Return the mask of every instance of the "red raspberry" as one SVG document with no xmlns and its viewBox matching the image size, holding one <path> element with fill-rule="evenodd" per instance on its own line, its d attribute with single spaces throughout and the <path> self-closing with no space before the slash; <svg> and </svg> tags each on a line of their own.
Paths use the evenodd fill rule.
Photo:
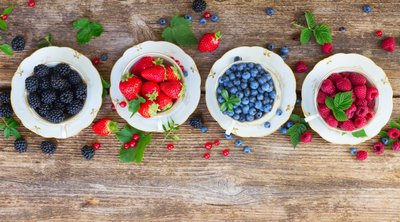
<svg viewBox="0 0 400 222">
<path fill-rule="evenodd" d="M 400 152 L 400 141 L 395 141 L 392 146 L 393 151 Z"/>
<path fill-rule="evenodd" d="M 393 128 L 389 130 L 388 131 L 388 137 L 392 139 L 396 139 L 400 137 L 400 130 L 396 129 L 398 128 Z"/>
<path fill-rule="evenodd" d="M 222 150 L 224 151 L 222 152 L 224 156 L 229 156 L 230 152 L 229 149 L 224 149 L 226 150 Z"/>
<path fill-rule="evenodd" d="M 134 134 L 132 137 L 133 140 L 138 141 L 140 138 L 139 134 Z"/>
<path fill-rule="evenodd" d="M 121 108 L 125 108 L 127 104 L 125 101 L 123 101 L 119 103 L 119 105 Z"/>
<path fill-rule="evenodd" d="M 337 128 L 338 124 L 338 122 L 333 115 L 329 115 L 331 116 L 328 116 L 325 120 L 328 125 L 334 128 Z"/>
<path fill-rule="evenodd" d="M 367 106 L 368 105 L 368 101 L 365 99 L 358 99 L 355 101 L 355 105 L 358 107 L 363 106 Z"/>
<path fill-rule="evenodd" d="M 172 144 L 168 144 L 166 148 L 169 150 L 170 150 L 174 149 L 174 145 Z"/>
<path fill-rule="evenodd" d="M 354 89 L 352 92 L 352 100 L 353 102 L 356 101 L 357 98 L 354 92 Z"/>
<path fill-rule="evenodd" d="M 100 64 L 100 59 L 98 57 L 94 57 L 92 60 L 93 65 L 97 65 Z"/>
<path fill-rule="evenodd" d="M 372 120 L 375 114 L 375 111 L 373 109 L 369 109 L 369 110 L 365 117 L 367 121 L 368 121 Z"/>
<path fill-rule="evenodd" d="M 367 123 L 367 122 L 366 118 L 362 117 L 356 117 L 354 120 L 354 124 L 356 128 L 360 128 L 364 127 Z"/>
<path fill-rule="evenodd" d="M 384 150 L 384 144 L 382 142 L 378 142 L 373 145 L 373 149 L 374 153 L 379 155 L 383 154 Z"/>
<path fill-rule="evenodd" d="M 204 148 L 209 150 L 212 149 L 212 143 L 210 142 L 208 142 L 204 144 Z"/>
<path fill-rule="evenodd" d="M 367 81 L 366 77 L 361 74 L 357 73 L 351 73 L 348 77 L 351 82 L 354 85 L 352 86 L 357 86 L 364 85 L 368 82 Z"/>
<path fill-rule="evenodd" d="M 348 121 L 345 121 L 340 124 L 340 128 L 345 131 L 354 131 L 355 129 L 354 123 L 350 120 L 346 120 Z"/>
<path fill-rule="evenodd" d="M 366 97 L 367 91 L 367 87 L 364 85 L 359 85 L 361 86 L 356 86 L 354 87 L 354 91 L 353 91 L 355 95 L 358 99 L 365 99 Z"/>
<path fill-rule="evenodd" d="M 346 92 L 351 90 L 352 89 L 352 85 L 349 79 L 345 78 L 341 78 L 336 81 L 336 85 L 337 89 L 343 92 Z"/>
<path fill-rule="evenodd" d="M 92 146 L 94 150 L 96 150 L 100 149 L 101 145 L 100 143 L 94 143 Z"/>
<path fill-rule="evenodd" d="M 206 159 L 209 159 L 210 158 L 210 154 L 208 153 L 204 153 L 203 157 Z"/>
<path fill-rule="evenodd" d="M 300 137 L 300 141 L 306 143 L 308 143 L 312 141 L 312 133 L 309 131 L 307 131 L 303 133 Z"/>
<path fill-rule="evenodd" d="M 330 79 L 326 79 L 322 82 L 321 89 L 324 93 L 330 94 L 334 93 L 336 89 L 333 83 Z"/>
<path fill-rule="evenodd" d="M 133 148 L 136 147 L 137 143 L 137 141 L 133 140 L 132 140 L 129 142 L 129 146 Z"/>
<path fill-rule="evenodd" d="M 300 61 L 296 63 L 296 65 L 295 69 L 296 73 L 303 73 L 307 71 L 308 69 L 308 68 L 307 64 L 303 61 Z"/>
<path fill-rule="evenodd" d="M 330 43 L 326 43 L 321 46 L 322 50 L 325 54 L 330 54 L 333 50 L 333 45 Z"/>
<path fill-rule="evenodd" d="M 357 109 L 357 107 L 353 104 L 346 110 L 345 111 L 346 115 L 348 119 L 349 119 L 353 118 L 355 113 Z"/>
<path fill-rule="evenodd" d="M 211 17 L 211 13 L 206 11 L 205 13 L 204 11 L 203 17 L 207 19 L 209 19 Z"/>
<path fill-rule="evenodd" d="M 1 19 L 5 21 L 6 19 L 7 21 L 8 15 L 6 13 L 5 15 L 1 15 Z"/>
<path fill-rule="evenodd" d="M 361 151 L 357 151 L 356 155 L 356 159 L 362 161 L 366 159 L 367 159 L 368 155 L 368 152 L 363 150 L 359 150 Z"/>
<path fill-rule="evenodd" d="M 317 96 L 317 100 L 318 104 L 325 104 L 325 100 L 327 96 L 327 94 L 326 94 L 320 90 Z"/>
<path fill-rule="evenodd" d="M 371 100 L 379 96 L 379 91 L 374 87 L 369 87 L 368 86 L 367 91 L 366 99 L 370 101 Z"/>
<path fill-rule="evenodd" d="M 341 74 L 337 73 L 334 73 L 330 75 L 328 79 L 329 79 L 333 82 L 335 82 L 339 79 L 343 78 Z"/>
<path fill-rule="evenodd" d="M 393 37 L 389 37 L 385 39 L 384 39 L 381 44 L 381 48 L 384 50 L 391 52 L 394 52 L 396 47 L 396 43 L 394 38 Z"/>
<path fill-rule="evenodd" d="M 342 72 L 340 73 L 342 77 L 343 78 L 347 78 L 353 73 L 349 72 Z"/>
<path fill-rule="evenodd" d="M 376 30 L 375 32 L 376 36 L 381 37 L 383 33 L 382 32 L 381 30 Z"/>
<path fill-rule="evenodd" d="M 220 141 L 219 140 L 215 140 L 214 143 L 215 146 L 219 146 L 220 145 Z"/>
<path fill-rule="evenodd" d="M 124 149 L 129 149 L 130 148 L 129 143 L 125 143 L 127 144 L 124 144 Z"/>
<path fill-rule="evenodd" d="M 376 104 L 375 100 L 370 100 L 372 101 L 368 101 L 367 105 L 368 107 L 373 109 L 374 107 L 375 109 L 375 104 Z"/>
<path fill-rule="evenodd" d="M 322 104 L 318 106 L 318 110 L 321 117 L 325 119 L 326 118 L 330 115 L 331 115 L 331 111 L 326 105 L 322 105 Z"/>
<path fill-rule="evenodd" d="M 32 8 L 35 7 L 35 1 L 33 0 L 28 0 L 28 6 Z"/>
<path fill-rule="evenodd" d="M 361 106 L 357 108 L 356 115 L 361 117 L 365 117 L 369 111 L 369 108 L 365 106 Z"/>
</svg>

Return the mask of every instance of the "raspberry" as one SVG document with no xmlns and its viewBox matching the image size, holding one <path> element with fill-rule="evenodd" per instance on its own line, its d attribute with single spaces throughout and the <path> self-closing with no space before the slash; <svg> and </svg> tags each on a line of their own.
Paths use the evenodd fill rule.
<svg viewBox="0 0 400 222">
<path fill-rule="evenodd" d="M 338 122 L 333 115 L 329 115 L 331 116 L 328 116 L 325 120 L 329 126 L 336 128 L 338 126 Z"/>
<path fill-rule="evenodd" d="M 367 123 L 367 122 L 366 118 L 362 117 L 356 117 L 354 120 L 354 124 L 356 128 L 360 128 L 364 127 Z"/>
<path fill-rule="evenodd" d="M 378 142 L 373 145 L 373 149 L 374 153 L 379 155 L 383 154 L 384 150 L 384 144 L 382 142 Z"/>
<path fill-rule="evenodd" d="M 349 119 L 353 118 L 355 113 L 357 109 L 357 107 L 353 104 L 346 110 L 345 111 L 346 115 L 348 119 Z"/>
<path fill-rule="evenodd" d="M 307 131 L 303 133 L 300 137 L 300 141 L 306 143 L 308 143 L 312 141 L 312 133 L 309 131 Z"/>
<path fill-rule="evenodd" d="M 308 70 L 308 66 L 307 65 L 304 61 L 300 61 L 296 63 L 295 71 L 298 73 L 303 73 L 307 71 Z"/>
<path fill-rule="evenodd" d="M 358 107 L 363 106 L 367 106 L 368 105 L 368 101 L 365 99 L 357 99 L 355 103 L 354 104 Z"/>
<path fill-rule="evenodd" d="M 318 108 L 319 113 L 321 117 L 325 119 L 326 118 L 330 115 L 331 115 L 331 110 L 325 105 L 319 105 Z"/>
<path fill-rule="evenodd" d="M 388 130 L 388 134 L 389 138 L 394 139 L 395 139 L 399 138 L 400 134 L 400 130 L 399 130 L 396 128 L 391 128 L 393 129 Z"/>
<path fill-rule="evenodd" d="M 326 54 L 330 54 L 333 50 L 333 45 L 330 43 L 326 43 L 321 46 L 322 51 Z"/>
<path fill-rule="evenodd" d="M 325 100 L 327 96 L 327 94 L 326 94 L 320 90 L 317 96 L 317 100 L 318 104 L 325 104 Z"/>
<path fill-rule="evenodd" d="M 335 82 L 339 79 L 343 78 L 341 74 L 337 73 L 334 73 L 330 75 L 328 79 L 329 79 L 333 82 Z"/>
<path fill-rule="evenodd" d="M 367 159 L 368 155 L 368 152 L 363 150 L 359 150 L 361 151 L 357 151 L 356 155 L 356 159 L 362 161 L 366 159 Z"/>
<path fill-rule="evenodd" d="M 356 86 L 365 85 L 367 82 L 366 76 L 365 78 L 362 74 L 356 73 L 351 73 L 348 77 L 351 82 L 354 85 L 352 86 Z"/>
<path fill-rule="evenodd" d="M 353 90 L 352 92 L 352 101 L 356 101 L 357 98 Z"/>
<path fill-rule="evenodd" d="M 365 99 L 366 97 L 367 91 L 367 87 L 364 85 L 359 85 L 361 86 L 356 86 L 354 87 L 354 91 L 353 91 L 355 95 L 357 98 L 358 99 Z"/>
<path fill-rule="evenodd" d="M 375 104 L 375 100 L 370 100 L 372 101 L 368 101 L 367 106 L 372 109 L 374 108 L 376 103 Z"/>
<path fill-rule="evenodd" d="M 357 108 L 356 115 L 361 117 L 365 117 L 369 111 L 369 108 L 365 106 L 361 106 Z"/>
<path fill-rule="evenodd" d="M 352 89 L 352 85 L 349 79 L 345 78 L 341 78 L 336 81 L 336 85 L 337 89 L 343 92 L 350 91 Z"/>
<path fill-rule="evenodd" d="M 369 110 L 365 117 L 367 121 L 368 121 L 372 120 L 375 114 L 375 111 L 373 109 L 369 109 Z"/>
<path fill-rule="evenodd" d="M 396 47 L 395 39 L 393 37 L 389 37 L 385 39 L 384 39 L 381 44 L 381 48 L 384 50 L 388 51 L 389 52 L 394 52 Z"/>
<path fill-rule="evenodd" d="M 354 123 L 350 120 L 346 120 L 348 121 L 345 121 L 340 124 L 340 128 L 345 131 L 354 131 L 355 129 Z"/>
<path fill-rule="evenodd" d="M 379 91 L 374 87 L 368 87 L 367 90 L 366 99 L 370 101 L 371 100 L 379 96 Z"/>
<path fill-rule="evenodd" d="M 321 89 L 324 93 L 330 94 L 334 93 L 336 89 L 333 83 L 330 79 L 326 79 L 322 82 Z"/>
<path fill-rule="evenodd" d="M 400 141 L 395 141 L 392 146 L 393 151 L 400 152 Z"/>
<path fill-rule="evenodd" d="M 349 72 L 341 72 L 340 74 L 342 78 L 349 78 L 349 76 L 353 73 Z"/>
</svg>

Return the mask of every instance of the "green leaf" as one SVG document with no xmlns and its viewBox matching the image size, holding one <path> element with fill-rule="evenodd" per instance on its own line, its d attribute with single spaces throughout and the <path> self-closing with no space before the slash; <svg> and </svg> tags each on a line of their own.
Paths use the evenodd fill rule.
<svg viewBox="0 0 400 222">
<path fill-rule="evenodd" d="M 175 15 L 171 20 L 170 24 L 171 24 L 172 27 L 181 26 L 181 25 L 188 26 L 192 23 L 191 21 L 186 19 L 181 16 L 179 16 Z"/>
<path fill-rule="evenodd" d="M 48 33 L 45 37 L 39 40 L 38 45 L 37 43 L 38 48 L 42 48 L 50 46 L 52 46 L 52 34 L 50 33 Z"/>
<path fill-rule="evenodd" d="M 295 147 L 296 147 L 300 141 L 300 137 L 306 130 L 307 132 L 307 126 L 305 124 L 299 123 L 297 123 L 288 129 L 287 133 L 290 137 L 291 142 L 294 148 Z"/>
<path fill-rule="evenodd" d="M 309 29 L 313 29 L 314 28 L 316 24 L 313 14 L 311 12 L 307 11 L 306 13 L 305 11 L 305 16 L 307 23 L 307 25 Z"/>
<path fill-rule="evenodd" d="M 13 51 L 11 46 L 7 44 L 3 44 L 1 45 L 0 46 L 0 50 L 5 54 L 10 56 L 13 55 Z"/>
<path fill-rule="evenodd" d="M 364 129 L 357 131 L 352 133 L 353 136 L 357 138 L 360 138 L 367 137 L 367 135 Z"/>
<path fill-rule="evenodd" d="M 128 125 L 121 130 L 117 133 L 116 134 L 117 139 L 123 143 L 124 144 L 130 142 L 132 140 L 132 136 L 137 133 L 140 137 L 141 135 L 139 134 L 143 134 L 143 132 Z"/>
<path fill-rule="evenodd" d="M 84 18 L 77 20 L 73 22 L 73 26 L 74 28 L 80 30 L 78 29 L 83 29 L 89 25 L 90 24 L 90 20 L 87 18 Z"/>
<path fill-rule="evenodd" d="M 296 114 L 291 114 L 290 119 L 291 121 L 301 123 L 305 120 L 303 118 Z"/>
<path fill-rule="evenodd" d="M 19 132 L 17 132 L 19 131 L 14 128 L 10 128 L 10 131 L 14 138 L 19 139 L 17 138 L 21 138 L 21 136 Z"/>
<path fill-rule="evenodd" d="M 388 132 L 384 131 L 380 131 L 379 134 L 379 136 L 383 137 L 387 137 L 388 136 Z"/>
<path fill-rule="evenodd" d="M 224 101 L 229 101 L 229 96 L 228 91 L 224 89 L 223 91 L 222 89 L 221 96 L 226 100 Z"/>
<path fill-rule="evenodd" d="M 233 111 L 233 104 L 231 103 L 227 103 L 228 111 Z"/>
<path fill-rule="evenodd" d="M 233 105 L 237 105 L 237 104 L 241 103 L 241 99 L 235 96 L 234 97 L 234 98 L 229 100 L 229 102 L 233 104 Z"/>
<path fill-rule="evenodd" d="M 222 103 L 220 107 L 220 111 L 223 112 L 227 110 L 228 109 L 227 102 L 223 102 L 225 103 Z"/>
<path fill-rule="evenodd" d="M 193 32 L 192 29 L 191 29 L 186 26 L 178 26 L 174 28 L 173 29 L 173 35 L 178 45 L 183 46 L 193 46 L 198 44 L 198 41 Z"/>
<path fill-rule="evenodd" d="M 336 109 L 331 110 L 333 111 L 333 116 L 334 114 L 335 119 L 341 122 L 349 120 L 348 119 L 346 113 L 342 110 Z"/>
<path fill-rule="evenodd" d="M 1 19 L 0 20 L 0 29 L 7 31 L 8 27 L 7 26 L 7 22 Z"/>
<path fill-rule="evenodd" d="M 147 134 L 140 137 L 142 138 L 138 141 L 138 142 L 136 147 L 133 150 L 132 148 L 128 149 L 124 149 L 123 146 L 121 147 L 120 152 L 120 161 L 123 162 L 135 162 L 139 163 L 142 161 L 145 150 L 147 146 L 151 141 L 151 134 Z"/>
<path fill-rule="evenodd" d="M 109 83 L 101 77 L 101 81 L 103 89 L 102 98 L 106 97 L 108 95 L 107 90 L 108 89 L 110 88 L 110 83 Z"/>
<path fill-rule="evenodd" d="M 13 128 L 15 128 L 19 126 L 19 122 L 15 121 L 14 121 L 8 125 L 8 127 Z"/>
<path fill-rule="evenodd" d="M 94 35 L 94 37 L 98 37 L 104 32 L 103 28 L 99 23 L 95 22 L 90 22 L 90 20 L 86 18 L 85 18 L 77 20 L 73 23 L 73 27 L 78 30 L 76 37 L 79 44 L 85 44 L 89 42 L 92 38 Z"/>
<path fill-rule="evenodd" d="M 397 122 L 393 120 L 391 120 L 390 123 L 390 127 L 395 128 L 400 130 L 400 124 Z"/>
<path fill-rule="evenodd" d="M 162 33 L 162 38 L 166 41 L 176 44 L 177 44 L 177 43 L 173 35 L 173 31 L 174 32 L 172 28 L 171 27 L 167 27 L 167 29 L 166 27 Z"/>
<path fill-rule="evenodd" d="M 306 44 L 310 41 L 312 34 L 312 30 L 308 28 L 304 28 L 301 32 L 300 37 L 300 41 L 301 45 L 305 45 Z"/>
<path fill-rule="evenodd" d="M 131 117 L 135 114 L 136 114 L 140 107 L 141 102 L 142 103 L 145 103 L 146 101 L 143 97 L 139 96 L 138 97 L 138 98 L 134 100 L 129 101 L 128 110 L 132 113 L 131 116 Z"/>
<path fill-rule="evenodd" d="M 314 36 L 316 40 L 319 45 L 322 45 L 326 43 L 330 43 L 332 42 L 332 38 L 331 31 L 328 25 L 324 24 L 320 24 L 316 26 L 314 32 Z"/>
<path fill-rule="evenodd" d="M 9 7 L 3 10 L 2 15 L 7 15 L 11 13 L 13 11 L 14 7 L 15 6 L 9 6 Z"/>
<path fill-rule="evenodd" d="M 335 109 L 334 100 L 334 99 L 330 97 L 326 97 L 325 102 L 325 103 L 328 108 L 332 110 Z"/>
<path fill-rule="evenodd" d="M 341 110 L 345 110 L 349 108 L 352 105 L 353 101 L 352 95 L 352 91 L 348 91 L 348 92 L 339 93 L 335 95 L 334 102 L 335 108 Z"/>
<path fill-rule="evenodd" d="M 79 44 L 85 44 L 87 43 L 92 39 L 91 30 L 87 28 L 79 30 L 76 37 Z"/>
<path fill-rule="evenodd" d="M 89 26 L 91 30 L 92 35 L 96 37 L 98 37 L 102 34 L 104 30 L 102 26 L 99 23 L 95 22 L 91 22 Z"/>
<path fill-rule="evenodd" d="M 11 131 L 9 127 L 7 127 L 6 129 L 5 127 L 4 134 L 4 135 L 7 140 L 10 136 Z"/>
<path fill-rule="evenodd" d="M 0 130 L 4 130 L 6 126 L 6 124 L 5 123 L 1 123 L 0 126 Z"/>
</svg>

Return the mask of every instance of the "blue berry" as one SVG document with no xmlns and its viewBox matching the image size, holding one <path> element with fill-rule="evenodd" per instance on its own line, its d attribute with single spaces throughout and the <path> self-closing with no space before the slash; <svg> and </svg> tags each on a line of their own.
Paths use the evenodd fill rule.
<svg viewBox="0 0 400 222">
<path fill-rule="evenodd" d="M 271 43 L 267 44 L 267 49 L 271 51 L 273 51 L 275 48 L 275 44 L 274 43 Z"/>
<path fill-rule="evenodd" d="M 184 77 L 187 77 L 188 76 L 188 72 L 186 70 L 184 71 L 183 72 Z"/>
<path fill-rule="evenodd" d="M 271 91 L 269 94 L 269 96 L 271 99 L 275 99 L 276 97 L 276 92 L 275 91 Z"/>
<path fill-rule="evenodd" d="M 243 145 L 243 141 L 239 139 L 237 139 L 236 141 L 235 139 L 234 145 L 238 147 L 242 146 Z"/>
<path fill-rule="evenodd" d="M 244 95 L 243 93 L 239 91 L 239 92 L 236 93 L 236 96 L 241 99 L 242 97 L 243 99 Z"/>
<path fill-rule="evenodd" d="M 257 96 L 257 100 L 262 101 L 264 98 L 265 97 L 261 94 L 258 94 Z"/>
<path fill-rule="evenodd" d="M 286 124 L 286 128 L 288 128 L 288 129 L 294 125 L 295 124 L 291 121 L 288 121 Z"/>
<path fill-rule="evenodd" d="M 236 77 L 234 73 L 230 73 L 229 76 L 230 81 L 231 80 L 235 80 L 236 78 Z"/>
<path fill-rule="evenodd" d="M 250 103 L 255 103 L 256 101 L 256 97 L 255 96 L 251 96 L 249 99 Z"/>
<path fill-rule="evenodd" d="M 271 123 L 269 122 L 265 122 L 264 125 L 265 128 L 270 128 L 271 127 Z"/>
<path fill-rule="evenodd" d="M 232 139 L 232 135 L 230 134 L 228 134 L 224 133 L 224 137 L 229 140 Z"/>
<path fill-rule="evenodd" d="M 243 107 L 242 105 L 242 111 L 244 114 L 248 114 L 249 112 L 250 107 L 248 105 L 244 105 Z"/>
<path fill-rule="evenodd" d="M 207 20 L 204 18 L 200 18 L 199 21 L 200 24 L 206 24 Z"/>
<path fill-rule="evenodd" d="M 163 26 L 164 25 L 168 22 L 167 21 L 165 18 L 160 18 L 159 20 L 159 24 Z"/>
<path fill-rule="evenodd" d="M 244 96 L 249 96 L 250 94 L 250 89 L 246 88 L 247 89 L 244 89 L 243 93 L 244 91 Z"/>
<path fill-rule="evenodd" d="M 246 153 L 250 153 L 251 149 L 249 146 L 245 146 L 243 149 L 243 152 Z"/>
<path fill-rule="evenodd" d="M 301 99 L 299 98 L 297 98 L 296 103 L 296 105 L 300 105 L 301 103 Z"/>
<path fill-rule="evenodd" d="M 237 109 L 234 110 L 234 113 L 237 114 L 241 114 L 242 113 L 242 109 L 237 108 Z"/>
<path fill-rule="evenodd" d="M 253 68 L 253 69 L 250 70 L 251 76 L 252 77 L 257 77 L 258 73 L 258 70 Z"/>
<path fill-rule="evenodd" d="M 255 82 L 250 82 L 250 88 L 253 89 L 257 89 L 259 87 L 259 83 L 254 81 Z"/>
<path fill-rule="evenodd" d="M 228 116 L 232 117 L 234 114 L 234 112 L 232 111 L 228 111 L 227 114 Z"/>
<path fill-rule="evenodd" d="M 262 112 L 258 112 L 255 114 L 255 118 L 258 119 L 262 117 L 263 115 L 263 113 Z"/>
<path fill-rule="evenodd" d="M 231 87 L 229 91 L 230 93 L 231 94 L 236 94 L 238 90 L 236 87 L 232 87 L 232 89 Z"/>
<path fill-rule="evenodd" d="M 370 13 L 372 10 L 371 6 L 369 4 L 365 4 L 365 6 L 364 4 L 362 8 L 363 12 L 368 13 Z"/>
<path fill-rule="evenodd" d="M 242 80 L 243 79 L 247 80 L 250 79 L 251 75 L 249 72 L 244 72 L 242 76 Z"/>
<path fill-rule="evenodd" d="M 252 116 L 254 116 L 256 113 L 257 112 L 255 108 L 250 106 L 251 108 L 249 110 L 249 114 Z"/>
<path fill-rule="evenodd" d="M 381 141 L 384 145 L 388 145 L 389 143 L 389 139 L 387 137 L 383 137 L 382 136 Z"/>
<path fill-rule="evenodd" d="M 282 134 L 286 134 L 287 132 L 287 128 L 283 127 L 282 128 L 281 126 L 280 131 Z"/>
<path fill-rule="evenodd" d="M 261 86 L 262 90 L 268 92 L 268 91 L 270 88 L 271 87 L 267 84 L 265 84 Z"/>
<path fill-rule="evenodd" d="M 265 9 L 265 13 L 269 16 L 273 16 L 275 14 L 275 10 L 273 8 L 269 7 Z"/>
<path fill-rule="evenodd" d="M 287 60 L 287 55 L 280 55 L 280 56 L 284 62 L 285 61 Z"/>
<path fill-rule="evenodd" d="M 220 103 L 224 103 L 225 101 L 225 100 L 220 94 L 217 98 L 218 102 Z"/>
<path fill-rule="evenodd" d="M 192 21 L 192 15 L 190 14 L 186 14 L 185 13 L 184 18 L 190 21 Z"/>
<path fill-rule="evenodd" d="M 249 62 L 248 64 L 247 62 L 247 67 L 251 69 L 253 68 L 255 64 L 251 62 Z"/>
<path fill-rule="evenodd" d="M 341 32 L 345 32 L 346 31 L 345 27 L 341 26 L 343 27 L 339 27 L 339 31 Z"/>
<path fill-rule="evenodd" d="M 211 21 L 214 22 L 218 22 L 219 18 L 217 15 L 212 15 L 211 17 Z"/>
<path fill-rule="evenodd" d="M 269 112 L 273 109 L 272 108 L 271 104 L 268 104 L 264 106 L 264 112 Z"/>
<path fill-rule="evenodd" d="M 246 89 L 247 87 L 247 83 L 242 82 L 240 85 L 241 90 L 242 89 Z"/>
<path fill-rule="evenodd" d="M 254 120 L 254 116 L 252 115 L 246 115 L 246 121 L 250 122 Z"/>
<path fill-rule="evenodd" d="M 245 120 L 246 120 L 244 115 L 241 115 L 239 119 L 240 122 L 245 122 Z"/>
<path fill-rule="evenodd" d="M 280 54 L 282 55 L 286 55 L 289 54 L 289 48 L 287 46 L 283 46 L 280 50 Z"/>
<path fill-rule="evenodd" d="M 259 110 L 262 109 L 262 105 L 263 106 L 261 102 L 262 101 L 256 101 L 255 104 L 255 108 Z"/>
<path fill-rule="evenodd" d="M 248 97 L 244 97 L 241 101 L 242 104 L 245 105 L 249 104 L 249 102 L 250 102 Z"/>
<path fill-rule="evenodd" d="M 108 55 L 107 54 L 103 54 L 100 56 L 100 60 L 103 61 L 103 62 L 108 60 Z"/>
<path fill-rule="evenodd" d="M 281 109 L 277 109 L 276 114 L 277 116 L 281 116 L 282 114 L 282 110 Z"/>
<path fill-rule="evenodd" d="M 219 86 L 217 89 L 217 93 L 220 94 L 221 94 L 221 93 L 223 89 L 223 87 Z"/>
<path fill-rule="evenodd" d="M 238 114 L 234 114 L 232 118 L 236 120 L 239 120 L 240 116 Z"/>
<path fill-rule="evenodd" d="M 243 63 L 239 63 L 241 64 L 238 64 L 237 69 L 239 71 L 243 71 L 244 69 L 245 68 Z"/>
<path fill-rule="evenodd" d="M 208 127 L 203 126 L 200 130 L 202 133 L 206 133 L 208 131 Z"/>
<path fill-rule="evenodd" d="M 241 61 L 242 59 L 243 58 L 239 56 L 235 56 L 234 58 L 234 62 Z"/>
<path fill-rule="evenodd" d="M 356 155 L 357 151 L 357 148 L 353 147 L 352 148 L 351 147 L 349 151 L 351 155 Z"/>
</svg>

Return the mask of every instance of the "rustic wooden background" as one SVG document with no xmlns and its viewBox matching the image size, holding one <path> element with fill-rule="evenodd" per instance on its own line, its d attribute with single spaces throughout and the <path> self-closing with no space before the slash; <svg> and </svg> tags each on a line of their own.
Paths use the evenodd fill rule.
<svg viewBox="0 0 400 222">
<path fill-rule="evenodd" d="M 314 141 L 307 145 L 301 145 L 295 150 L 290 146 L 288 138 L 278 132 L 268 137 L 256 139 L 244 139 L 244 144 L 252 146 L 252 154 L 245 154 L 238 148 L 233 147 L 233 142 L 222 139 L 223 131 L 210 116 L 202 99 L 196 112 L 202 113 L 210 130 L 204 135 L 185 124 L 180 129 L 181 140 L 173 151 L 166 150 L 162 140 L 162 134 L 155 134 L 142 164 L 127 164 L 118 162 L 118 141 L 112 137 L 103 138 L 97 137 L 88 129 L 68 140 L 59 140 L 57 153 L 49 157 L 42 154 L 38 146 L 43 139 L 21 127 L 22 134 L 28 139 L 29 147 L 28 153 L 16 154 L 13 148 L 13 139 L 7 140 L 0 135 L 0 221 L 190 221 L 396 221 L 400 221 L 400 155 L 389 150 L 382 157 L 371 153 L 366 162 L 358 162 L 348 154 L 349 146 L 330 145 L 315 134 Z M 380 39 L 374 36 L 374 29 L 382 29 L 384 36 L 394 35 L 399 41 L 400 31 L 400 2 L 395 0 L 366 1 L 292 0 L 273 1 L 251 0 L 210 0 L 208 10 L 220 16 L 220 22 L 203 25 L 194 22 L 194 29 L 198 37 L 205 32 L 220 30 L 223 34 L 222 46 L 212 54 L 200 54 L 193 48 L 184 48 L 196 61 L 203 79 L 202 88 L 204 98 L 204 81 L 212 64 L 228 50 L 238 46 L 251 45 L 263 46 L 269 42 L 275 42 L 276 46 L 287 45 L 291 50 L 288 62 L 292 67 L 297 60 L 304 60 L 312 67 L 325 56 L 315 42 L 303 47 L 294 39 L 299 31 L 291 26 L 291 22 L 302 17 L 302 13 L 307 10 L 313 11 L 318 21 L 328 23 L 333 29 L 335 52 L 354 52 L 370 57 L 385 70 L 391 81 L 395 96 L 393 117 L 400 117 L 400 93 L 399 89 L 400 50 L 390 54 L 379 48 Z M 36 0 L 36 8 L 27 8 L 25 0 L 0 0 L 1 10 L 13 2 L 17 7 L 8 20 L 10 28 L 9 32 L 0 32 L 8 42 L 17 34 L 23 34 L 27 40 L 26 50 L 11 57 L 0 54 L 0 88 L 7 88 L 19 63 L 36 49 L 36 41 L 50 32 L 54 35 L 54 45 L 71 47 L 90 57 L 107 53 L 111 59 L 97 67 L 102 76 L 108 79 L 112 66 L 128 47 L 146 40 L 161 40 L 162 28 L 156 23 L 160 17 L 170 18 L 176 14 L 191 13 L 190 1 L 164 0 L 144 0 L 48 1 Z M 105 31 L 102 36 L 83 46 L 77 44 L 71 22 L 85 16 L 104 25 Z M 92 161 L 85 161 L 80 153 L 81 146 L 100 141 L 103 145 Z M 210 160 L 202 159 L 204 142 L 220 138 L 221 146 L 213 149 Z M 124 125 L 123 120 L 111 111 L 108 97 L 98 117 L 111 117 Z M 373 10 L 372 14 L 364 14 L 361 9 L 363 3 L 371 3 Z M 264 7 L 274 7 L 277 14 L 273 17 L 265 16 Z M 369 151 L 376 138 L 357 147 Z M 226 158 L 221 154 L 223 148 L 231 148 L 231 156 Z M 299 90 L 305 75 L 296 75 Z M 347 30 L 344 34 L 338 32 L 339 26 L 345 26 Z M 194 15 L 196 22 L 200 15 Z"/>
</svg>

